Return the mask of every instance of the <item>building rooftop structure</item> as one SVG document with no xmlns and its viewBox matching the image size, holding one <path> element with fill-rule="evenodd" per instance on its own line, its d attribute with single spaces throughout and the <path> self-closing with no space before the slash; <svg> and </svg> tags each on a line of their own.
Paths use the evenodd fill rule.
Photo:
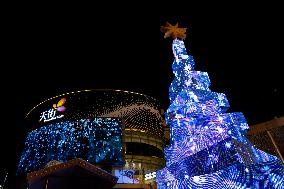
<svg viewBox="0 0 284 189">
<path fill-rule="evenodd" d="M 260 149 L 274 155 L 279 157 L 283 163 L 284 165 L 284 158 L 283 160 L 284 154 L 284 143 L 283 145 L 284 137 L 284 116 L 278 118 L 254 125 L 250 126 L 250 129 L 247 134 L 249 140 L 256 146 Z"/>
<path fill-rule="evenodd" d="M 38 171 L 31 172 L 27 175 L 27 179 L 29 184 L 29 189 L 49 188 L 56 189 L 75 189 L 79 188 L 90 189 L 94 188 L 101 189 L 111 189 L 115 185 L 117 181 L 117 177 L 116 177 L 105 171 L 93 165 L 88 162 L 78 158 L 69 161 L 65 163 L 56 163 L 50 166 L 48 166 Z"/>
</svg>

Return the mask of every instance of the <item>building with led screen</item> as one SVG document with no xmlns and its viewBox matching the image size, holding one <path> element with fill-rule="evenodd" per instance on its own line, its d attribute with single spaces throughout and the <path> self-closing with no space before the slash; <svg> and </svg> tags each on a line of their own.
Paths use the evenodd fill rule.
<svg viewBox="0 0 284 189">
<path fill-rule="evenodd" d="M 42 169 L 50 164 L 50 162 L 66 162 L 72 159 L 81 158 L 112 173 L 114 176 L 118 177 L 117 184 L 144 184 L 155 180 L 155 171 L 164 166 L 164 159 L 163 150 L 164 146 L 163 133 L 163 126 L 164 120 L 161 114 L 160 106 L 156 99 L 146 95 L 127 91 L 107 89 L 86 90 L 67 93 L 50 98 L 36 105 L 26 116 L 27 123 L 29 127 L 29 131 L 26 137 L 25 146 L 19 161 L 18 170 L 18 174 L 24 174 Z"/>
</svg>

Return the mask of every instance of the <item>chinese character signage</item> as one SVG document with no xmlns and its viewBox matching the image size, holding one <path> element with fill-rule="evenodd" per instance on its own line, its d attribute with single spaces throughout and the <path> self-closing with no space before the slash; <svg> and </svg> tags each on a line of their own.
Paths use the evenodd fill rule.
<svg viewBox="0 0 284 189">
<path fill-rule="evenodd" d="M 66 101 L 66 98 L 63 98 L 59 100 L 58 103 L 55 104 L 54 103 L 52 108 L 41 113 L 39 121 L 41 122 L 41 121 L 45 122 L 50 121 L 56 119 L 62 118 L 64 115 L 60 112 L 64 112 L 66 108 L 65 107 L 64 105 Z"/>
</svg>

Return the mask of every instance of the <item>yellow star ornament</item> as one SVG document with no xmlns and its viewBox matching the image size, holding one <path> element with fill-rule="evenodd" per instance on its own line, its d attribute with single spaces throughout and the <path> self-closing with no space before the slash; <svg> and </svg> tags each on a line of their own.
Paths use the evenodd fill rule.
<svg viewBox="0 0 284 189">
<path fill-rule="evenodd" d="M 188 28 L 178 28 L 178 23 L 175 25 L 171 25 L 171 24 L 167 22 L 166 25 L 167 26 L 161 26 L 161 32 L 165 33 L 164 36 L 164 38 L 171 37 L 174 39 L 178 38 L 183 39 L 187 38 L 186 37 L 186 29 Z"/>
</svg>

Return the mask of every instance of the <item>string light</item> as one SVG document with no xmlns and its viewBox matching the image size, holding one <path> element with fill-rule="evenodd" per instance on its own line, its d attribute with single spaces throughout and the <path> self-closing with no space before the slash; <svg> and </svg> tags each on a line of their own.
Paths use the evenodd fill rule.
<svg viewBox="0 0 284 189">
<path fill-rule="evenodd" d="M 163 118 L 160 113 L 160 105 L 158 101 L 152 97 L 146 95 L 128 91 L 108 89 L 94 89 L 92 90 L 85 90 L 67 93 L 50 98 L 40 103 L 36 106 L 26 115 L 27 124 L 34 127 L 32 129 L 46 125 L 42 122 L 38 122 L 39 117 L 42 113 L 50 108 L 52 104 L 58 102 L 58 99 L 66 98 L 65 106 L 64 117 L 60 118 L 62 120 L 76 120 L 84 118 L 105 117 L 117 117 L 122 119 L 126 128 L 131 128 L 145 131 L 152 135 L 162 137 L 163 135 L 163 126 L 161 125 Z"/>
<path fill-rule="evenodd" d="M 83 119 L 76 121 L 68 121 L 53 123 L 32 131 L 28 135 L 25 142 L 25 148 L 21 157 L 18 168 L 18 174 L 25 173 L 41 169 L 51 161 L 55 160 L 65 162 L 71 159 L 82 158 L 93 164 L 106 163 L 121 165 L 123 164 L 122 147 L 122 123 L 119 119 L 109 118 L 95 118 L 93 119 Z"/>
</svg>

